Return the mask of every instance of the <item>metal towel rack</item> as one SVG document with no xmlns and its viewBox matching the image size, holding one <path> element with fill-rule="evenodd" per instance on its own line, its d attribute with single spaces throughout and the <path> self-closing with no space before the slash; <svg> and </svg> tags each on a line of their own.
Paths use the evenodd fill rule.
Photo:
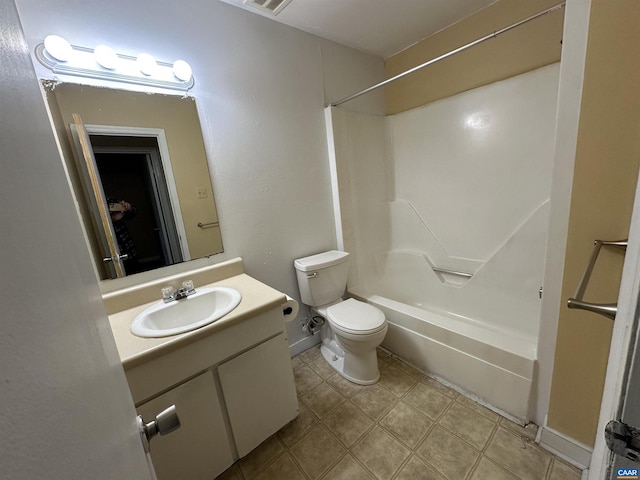
<svg viewBox="0 0 640 480">
<path fill-rule="evenodd" d="M 594 249 L 576 290 L 574 297 L 568 299 L 568 308 L 585 310 L 600 314 L 614 320 L 617 312 L 617 303 L 605 304 L 600 304 L 583 301 L 584 294 L 597 258 L 602 246 L 612 246 L 625 249 L 627 248 L 628 240 L 610 241 L 594 240 Z"/>
<path fill-rule="evenodd" d="M 198 225 L 197 226 L 201 228 L 208 228 L 212 227 L 220 225 L 219 224 L 219 222 L 212 222 L 204 223 L 200 222 L 196 224 Z"/>
</svg>

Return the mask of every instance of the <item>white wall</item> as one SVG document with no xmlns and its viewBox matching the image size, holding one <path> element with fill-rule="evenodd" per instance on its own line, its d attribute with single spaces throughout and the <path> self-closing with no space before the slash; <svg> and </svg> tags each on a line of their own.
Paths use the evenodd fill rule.
<svg viewBox="0 0 640 480">
<path fill-rule="evenodd" d="M 0 476 L 6 480 L 151 478 L 134 419 L 136 414 L 101 300 L 100 293 L 70 193 L 66 188 L 66 176 L 46 114 L 45 107 L 19 26 L 14 2 L 0 2 L 0 54 L 2 61 L 0 72 L 0 161 L 2 168 L 0 179 L 0 426 Z"/>
<path fill-rule="evenodd" d="M 136 55 L 145 51 L 166 62 L 182 57 L 192 65 L 196 83 L 190 94 L 196 97 L 214 187 L 225 252 L 211 259 L 216 262 L 238 256 L 243 257 L 248 274 L 298 299 L 298 290 L 292 263 L 295 258 L 336 247 L 335 241 L 323 109 L 326 104 L 383 79 L 383 61 L 324 40 L 217 1 L 185 0 L 178 2 L 135 1 L 53 0 L 44 5 L 39 0 L 18 0 L 18 7 L 31 51 L 48 33 L 60 34 L 74 44 L 92 47 L 104 42 L 120 53 Z M 378 94 L 351 107 L 376 112 L 384 111 L 382 96 Z M 297 325 L 289 328 L 290 344 L 303 337 Z M 52 73 L 37 64 L 38 76 L 52 78 Z"/>
</svg>

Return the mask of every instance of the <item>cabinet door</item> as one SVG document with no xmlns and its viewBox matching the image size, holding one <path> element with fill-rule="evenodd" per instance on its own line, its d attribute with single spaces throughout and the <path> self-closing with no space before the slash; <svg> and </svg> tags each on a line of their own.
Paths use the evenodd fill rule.
<svg viewBox="0 0 640 480">
<path fill-rule="evenodd" d="M 152 460 L 159 480 L 187 479 L 192 480 L 211 480 L 230 466 L 234 462 L 212 373 L 208 371 L 187 382 L 139 406 L 137 410 L 146 422 L 151 421 L 159 411 L 175 403 L 181 424 L 180 428 L 165 436 L 155 436 L 150 443 Z"/>
<path fill-rule="evenodd" d="M 296 417 L 298 413 L 298 405 L 288 345 L 285 336 L 281 334 L 255 347 L 241 355 L 219 366 L 218 371 L 233 434 L 239 455 L 243 457 L 262 442 Z"/>
</svg>

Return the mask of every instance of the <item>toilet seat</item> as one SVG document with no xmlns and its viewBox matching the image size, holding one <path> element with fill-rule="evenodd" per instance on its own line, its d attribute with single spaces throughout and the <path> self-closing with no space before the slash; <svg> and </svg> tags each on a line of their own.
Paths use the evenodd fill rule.
<svg viewBox="0 0 640 480">
<path fill-rule="evenodd" d="M 386 327 L 386 320 L 384 314 L 377 308 L 369 304 L 351 298 L 331 306 L 327 310 L 327 318 L 333 328 L 341 332 L 353 335 L 367 335 L 377 333 Z"/>
</svg>

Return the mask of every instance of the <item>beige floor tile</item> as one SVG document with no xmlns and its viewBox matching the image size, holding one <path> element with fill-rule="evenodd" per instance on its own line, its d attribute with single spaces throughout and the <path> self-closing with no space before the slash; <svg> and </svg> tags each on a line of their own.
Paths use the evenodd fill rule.
<svg viewBox="0 0 640 480">
<path fill-rule="evenodd" d="M 388 368 L 393 366 L 394 362 L 394 361 L 393 357 L 386 355 L 382 355 L 378 352 L 377 356 L 379 368 L 382 369 Z"/>
<path fill-rule="evenodd" d="M 278 434 L 285 446 L 289 447 L 295 443 L 300 438 L 314 425 L 319 421 L 317 419 L 313 414 L 304 404 L 300 403 L 299 406 L 299 414 L 297 418 L 288 424 L 279 431 Z"/>
<path fill-rule="evenodd" d="M 537 427 L 530 425 L 524 428 L 508 420 L 381 350 L 376 351 L 382 380 L 373 386 L 363 386 L 347 381 L 327 364 L 317 346 L 291 359 L 301 403 L 299 417 L 220 476 L 217 480 L 372 480 L 439 480 L 467 478 L 471 480 L 544 480 L 580 480 L 581 472 L 533 443 Z"/>
<path fill-rule="evenodd" d="M 389 354 L 387 354 L 378 349 L 377 352 L 378 367 L 381 369 L 385 368 L 391 364 L 388 363 L 391 358 Z"/>
<path fill-rule="evenodd" d="M 398 401 L 397 397 L 387 390 L 377 385 L 374 385 L 364 388 L 354 396 L 351 398 L 352 402 L 362 410 L 366 414 L 372 418 L 377 420 L 390 409 L 392 405 Z"/>
<path fill-rule="evenodd" d="M 456 401 L 473 410 L 491 420 L 495 422 L 499 420 L 500 416 L 494 412 L 485 407 L 479 403 L 461 394 L 456 397 Z"/>
<path fill-rule="evenodd" d="M 256 478 L 256 480 L 305 480 L 305 478 L 287 452 L 285 453 L 272 463 L 261 473 Z"/>
<path fill-rule="evenodd" d="M 302 366 L 293 370 L 294 375 L 294 379 L 298 395 L 302 395 L 307 391 L 322 382 L 322 378 L 318 375 L 310 368 L 306 365 Z"/>
<path fill-rule="evenodd" d="M 320 357 L 312 361 L 308 365 L 314 372 L 324 379 L 326 379 L 331 376 L 336 372 L 327 362 L 321 355 Z"/>
<path fill-rule="evenodd" d="M 430 418 L 434 420 L 440 416 L 453 400 L 453 399 L 444 395 L 431 386 L 419 381 L 403 398 L 405 402 L 416 408 Z"/>
<path fill-rule="evenodd" d="M 470 480 L 518 480 L 515 476 L 493 463 L 485 457 L 482 457 L 477 467 L 470 478 Z"/>
<path fill-rule="evenodd" d="M 493 431 L 497 424 L 457 402 L 454 403 L 440 420 L 438 423 L 456 435 L 469 443 L 476 449 L 481 451 L 486 445 Z"/>
<path fill-rule="evenodd" d="M 321 356 L 320 345 L 317 345 L 303 352 L 295 357 L 298 358 L 304 362 L 308 363 L 312 362 Z"/>
<path fill-rule="evenodd" d="M 523 480 L 541 480 L 545 478 L 546 472 L 552 457 L 550 453 L 544 450 L 533 442 L 526 440 L 519 436 L 499 427 L 484 454 L 494 462 L 508 470 Z"/>
<path fill-rule="evenodd" d="M 501 416 L 500 421 L 501 426 L 521 436 L 523 436 L 531 440 L 535 440 L 538 430 L 538 426 L 532 423 L 530 423 L 524 427 L 513 422 Z"/>
<path fill-rule="evenodd" d="M 350 454 L 346 454 L 322 479 L 323 480 L 372 480 L 375 478 L 367 472 Z"/>
<path fill-rule="evenodd" d="M 396 405 L 380 420 L 379 424 L 386 429 L 407 446 L 412 449 L 415 449 L 419 442 L 426 434 L 433 424 L 426 416 L 401 401 Z"/>
<path fill-rule="evenodd" d="M 423 442 L 416 450 L 416 454 L 442 474 L 448 479 L 455 479 L 464 478 L 470 472 L 479 456 L 479 452 L 444 429 L 436 425 Z"/>
<path fill-rule="evenodd" d="M 425 376 L 420 379 L 424 383 L 435 389 L 441 393 L 449 397 L 454 398 L 459 394 L 456 391 L 448 387 L 442 383 L 433 378 Z"/>
<path fill-rule="evenodd" d="M 380 379 L 378 384 L 395 394 L 397 396 L 401 396 L 411 389 L 411 387 L 417 383 L 418 379 L 407 374 L 394 367 L 390 367 L 380 371 Z"/>
<path fill-rule="evenodd" d="M 374 423 L 370 418 L 363 413 L 354 405 L 348 401 L 339 406 L 339 407 L 322 421 L 329 430 L 333 434 L 348 447 L 351 447 Z"/>
<path fill-rule="evenodd" d="M 291 362 L 292 368 L 299 368 L 305 365 L 305 364 L 298 356 L 291 358 Z"/>
<path fill-rule="evenodd" d="M 288 450 L 309 477 L 314 480 L 318 478 L 343 456 L 346 450 L 342 445 L 321 423 L 315 426 L 294 445 Z"/>
<path fill-rule="evenodd" d="M 548 480 L 580 480 L 582 474 L 581 470 L 566 463 L 557 458 L 554 458 L 550 476 Z"/>
<path fill-rule="evenodd" d="M 274 435 L 264 442 L 242 459 L 239 463 L 240 468 L 245 478 L 252 478 L 268 464 L 281 454 L 285 450 L 276 435 Z"/>
<path fill-rule="evenodd" d="M 378 480 L 387 480 L 391 478 L 410 454 L 410 450 L 405 447 L 379 427 L 376 427 L 368 433 L 352 448 L 351 453 L 370 471 L 371 471 Z"/>
<path fill-rule="evenodd" d="M 395 368 L 412 377 L 416 379 L 420 379 L 424 376 L 421 372 L 400 360 L 396 358 L 392 357 L 385 359 L 386 363 L 390 366 Z"/>
<path fill-rule="evenodd" d="M 443 480 L 444 478 L 431 467 L 428 466 L 416 456 L 412 456 L 406 464 L 402 468 L 394 480 Z"/>
<path fill-rule="evenodd" d="M 362 386 L 349 381 L 337 373 L 334 372 L 334 374 L 326 379 L 327 383 L 331 384 L 335 388 L 341 393 L 347 397 L 352 397 L 364 388 L 366 388 Z"/>
<path fill-rule="evenodd" d="M 383 348 L 380 347 L 376 349 L 377 355 L 380 358 L 390 358 L 390 354 L 386 352 Z"/>
<path fill-rule="evenodd" d="M 306 391 L 300 398 L 304 403 L 317 417 L 321 419 L 327 415 L 336 407 L 341 403 L 345 401 L 345 397 L 343 396 L 328 384 L 324 382 Z"/>
<path fill-rule="evenodd" d="M 216 480 L 243 480 L 243 477 L 241 473 L 237 464 L 231 467 L 224 472 L 220 476 L 216 477 Z"/>
</svg>

